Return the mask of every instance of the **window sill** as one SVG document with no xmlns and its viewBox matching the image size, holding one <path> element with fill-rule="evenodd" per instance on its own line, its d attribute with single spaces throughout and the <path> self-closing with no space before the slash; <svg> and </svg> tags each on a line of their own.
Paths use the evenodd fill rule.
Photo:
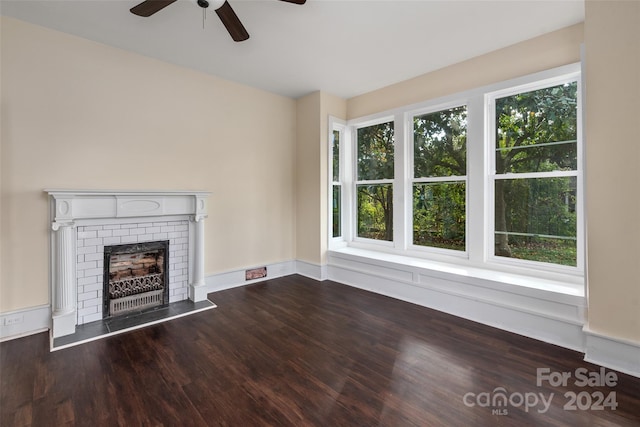
<svg viewBox="0 0 640 427">
<path fill-rule="evenodd" d="M 420 258 L 352 247 L 344 247 L 342 248 L 329 250 L 330 266 L 340 260 L 351 261 L 358 261 L 364 263 L 412 273 L 412 281 L 416 281 L 415 275 L 443 279 L 461 283 L 503 290 L 508 290 L 520 294 L 528 294 L 538 296 L 545 295 L 553 300 L 562 299 L 563 295 L 571 299 L 576 298 L 581 299 L 585 298 L 585 289 L 582 277 L 567 276 L 566 280 L 542 278 L 497 270 L 429 260 Z"/>
</svg>

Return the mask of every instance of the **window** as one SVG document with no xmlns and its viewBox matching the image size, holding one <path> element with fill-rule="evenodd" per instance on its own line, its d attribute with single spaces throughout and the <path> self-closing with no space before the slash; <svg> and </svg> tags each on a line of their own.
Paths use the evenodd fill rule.
<svg viewBox="0 0 640 427">
<path fill-rule="evenodd" d="M 393 241 L 393 190 L 394 168 L 394 122 L 390 121 L 357 129 L 357 177 L 356 186 L 357 208 L 357 237 L 388 241 Z"/>
<path fill-rule="evenodd" d="M 567 66 L 358 119 L 346 123 L 339 147 L 332 150 L 333 196 L 333 248 L 348 246 L 491 270 L 564 280 L 570 275 L 581 277 L 584 271 L 584 239 L 581 124 L 580 64 Z M 336 171 L 336 163 L 343 166 Z"/>
<path fill-rule="evenodd" d="M 341 207 L 342 203 L 342 188 L 340 166 L 340 152 L 341 132 L 337 129 L 332 129 L 331 152 L 332 178 L 332 189 L 331 193 L 332 207 L 332 212 L 331 216 L 332 220 L 332 237 L 340 237 L 342 234 L 342 211 Z"/>
<path fill-rule="evenodd" d="M 413 184 L 412 188 L 413 200 L 413 244 L 416 245 L 465 251 L 466 205 L 466 106 L 457 107 L 413 117 Z"/>
<path fill-rule="evenodd" d="M 492 178 L 494 193 L 494 256 L 573 266 L 577 266 L 577 214 L 576 210 L 577 194 L 577 80 L 491 99 L 495 110 L 493 156 L 495 174 Z"/>
</svg>

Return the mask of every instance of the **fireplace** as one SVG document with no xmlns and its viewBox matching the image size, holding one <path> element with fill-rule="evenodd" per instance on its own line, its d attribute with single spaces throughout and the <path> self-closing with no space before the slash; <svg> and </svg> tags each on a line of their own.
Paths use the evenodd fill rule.
<svg viewBox="0 0 640 427">
<path fill-rule="evenodd" d="M 103 318 L 115 317 L 169 304 L 169 240 L 131 244 L 104 246 L 104 263 Z"/>
<path fill-rule="evenodd" d="M 207 216 L 206 198 L 210 193 L 198 191 L 124 191 L 102 190 L 46 190 L 50 199 L 51 239 L 51 266 L 50 270 L 52 323 L 51 328 L 52 339 L 74 334 L 77 326 L 99 321 L 103 319 L 152 308 L 156 305 L 167 305 L 188 299 L 194 302 L 206 301 L 207 293 L 204 277 L 204 221 Z M 120 263 L 120 255 L 125 258 L 139 252 L 136 264 L 111 273 L 105 273 L 105 269 Z M 151 264 L 145 273 L 138 264 Z M 164 242 L 157 248 L 154 242 Z"/>
</svg>

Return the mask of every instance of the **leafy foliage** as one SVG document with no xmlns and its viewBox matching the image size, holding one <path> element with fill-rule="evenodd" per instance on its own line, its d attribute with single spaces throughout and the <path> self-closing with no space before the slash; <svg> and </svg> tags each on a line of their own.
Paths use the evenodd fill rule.
<svg viewBox="0 0 640 427">
<path fill-rule="evenodd" d="M 332 192 L 332 230 L 332 237 L 338 237 L 342 235 L 341 222 L 341 185 L 333 185 Z"/>
<path fill-rule="evenodd" d="M 507 229 L 500 229 L 496 227 L 496 231 L 533 234 L 538 235 L 549 235 L 576 238 L 576 217 L 575 210 L 577 181 L 575 177 L 559 177 L 555 178 L 515 179 L 504 182 L 504 195 L 508 212 Z"/>
<path fill-rule="evenodd" d="M 340 237 L 342 233 L 341 226 L 341 185 L 333 185 L 332 192 L 332 237 Z M 333 182 L 339 182 L 341 178 L 340 175 L 340 133 L 338 130 L 334 130 L 332 134 L 333 138 L 332 145 L 332 178 Z"/>
<path fill-rule="evenodd" d="M 333 133 L 332 156 L 332 181 L 336 182 L 340 181 L 340 168 L 339 170 L 340 162 L 340 132 L 334 129 Z"/>
<path fill-rule="evenodd" d="M 394 179 L 394 122 L 387 122 L 358 129 L 357 134 L 358 166 L 358 181 L 370 180 L 389 179 Z"/>
<path fill-rule="evenodd" d="M 465 106 L 414 117 L 414 178 L 424 177 L 466 176 L 466 122 L 467 114 Z"/>
<path fill-rule="evenodd" d="M 506 97 L 496 100 L 496 174 L 510 173 L 541 172 L 557 170 L 575 170 L 577 166 L 577 117 L 576 113 L 577 99 L 577 82 L 556 86 Z"/>
<path fill-rule="evenodd" d="M 417 245 L 459 250 L 465 250 L 465 221 L 466 217 L 465 188 L 465 182 L 414 184 L 413 191 L 414 211 L 413 230 L 413 242 Z"/>
<path fill-rule="evenodd" d="M 576 170 L 577 166 L 577 82 L 565 84 L 496 99 L 496 175 Z M 521 179 L 516 175 L 508 176 L 495 179 L 495 228 L 497 232 L 495 240 L 495 255 L 513 257 L 564 264 L 576 265 L 575 250 L 572 262 L 567 262 L 565 255 L 551 259 L 539 254 L 557 247 L 565 247 L 576 237 L 576 177 L 540 178 Z M 539 235 L 548 236 L 540 241 Z"/>
<path fill-rule="evenodd" d="M 454 108 L 414 117 L 414 178 L 464 177 L 466 173 L 466 120 L 467 116 L 466 105 Z M 440 182 L 415 183 L 413 187 L 413 242 L 417 245 L 459 250 L 465 250 L 466 202 L 466 186 L 464 181 Z"/>
<path fill-rule="evenodd" d="M 393 190 L 391 184 L 380 184 L 376 185 L 357 185 L 358 215 L 358 236 L 373 239 L 391 241 L 393 240 Z"/>
<path fill-rule="evenodd" d="M 391 121 L 358 129 L 357 134 L 358 165 L 357 172 L 359 181 L 394 179 L 394 123 Z M 377 184 L 373 185 L 357 185 L 357 204 L 358 236 L 368 238 L 391 241 L 393 240 L 393 191 L 392 184 Z"/>
</svg>

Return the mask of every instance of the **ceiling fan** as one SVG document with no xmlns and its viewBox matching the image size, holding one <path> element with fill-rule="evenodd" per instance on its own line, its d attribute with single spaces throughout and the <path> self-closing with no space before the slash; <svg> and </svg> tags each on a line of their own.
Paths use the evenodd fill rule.
<svg viewBox="0 0 640 427">
<path fill-rule="evenodd" d="M 215 11 L 231 36 L 234 41 L 239 42 L 249 39 L 249 35 L 238 17 L 227 0 L 196 0 L 198 5 L 204 9 L 211 6 Z M 130 9 L 130 12 L 141 17 L 148 17 L 178 0 L 146 0 Z M 280 0 L 290 3 L 303 5 L 307 0 Z"/>
</svg>

